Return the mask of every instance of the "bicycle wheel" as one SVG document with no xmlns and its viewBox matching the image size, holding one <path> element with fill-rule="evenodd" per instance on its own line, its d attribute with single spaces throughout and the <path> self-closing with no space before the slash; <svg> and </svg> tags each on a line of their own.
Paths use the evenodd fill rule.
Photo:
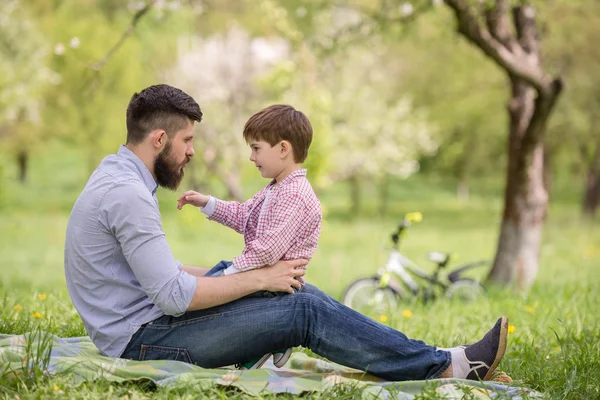
<svg viewBox="0 0 600 400">
<path fill-rule="evenodd" d="M 388 287 L 381 287 L 380 281 L 378 277 L 371 278 L 362 278 L 355 281 L 348 286 L 342 297 L 342 303 L 347 306 L 365 315 L 378 316 L 385 315 L 396 310 L 398 303 L 396 292 Z"/>
<path fill-rule="evenodd" d="M 485 288 L 478 282 L 474 280 L 465 278 L 464 279 L 460 279 L 450 284 L 450 285 L 446 291 L 446 296 L 449 298 L 467 302 L 469 301 L 473 301 L 485 295 Z"/>
</svg>

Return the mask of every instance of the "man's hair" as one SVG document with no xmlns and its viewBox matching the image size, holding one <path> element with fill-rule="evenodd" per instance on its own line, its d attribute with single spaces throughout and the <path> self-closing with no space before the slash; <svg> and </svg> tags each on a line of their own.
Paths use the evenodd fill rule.
<svg viewBox="0 0 600 400">
<path fill-rule="evenodd" d="M 281 105 L 279 104 L 270 106 L 261 110 L 252 116 L 246 123 L 243 131 L 243 135 L 246 142 L 251 140 L 266 141 L 272 146 L 283 140 L 285 140 L 291 143 L 295 163 L 302 163 L 306 159 L 312 139 L 313 131 L 310 122 L 306 116 L 301 112 L 288 105 Z"/>
<path fill-rule="evenodd" d="M 199 106 L 193 98 L 179 89 L 165 84 L 159 84 L 147 88 L 133 95 L 129 103 L 126 114 L 127 136 L 127 143 L 138 144 L 145 138 L 148 133 L 156 129 L 164 129 L 170 137 L 187 126 L 190 120 L 200 122 L 203 115 Z"/>
</svg>

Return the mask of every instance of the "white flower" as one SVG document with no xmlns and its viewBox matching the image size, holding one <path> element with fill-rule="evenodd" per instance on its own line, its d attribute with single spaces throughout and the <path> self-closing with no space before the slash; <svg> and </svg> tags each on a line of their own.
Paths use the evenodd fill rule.
<svg viewBox="0 0 600 400">
<path fill-rule="evenodd" d="M 63 55 L 65 51 L 65 47 L 63 43 L 58 43 L 55 45 L 54 52 L 57 55 Z"/>
<path fill-rule="evenodd" d="M 69 46 L 74 49 L 78 48 L 80 44 L 80 41 L 78 37 L 76 36 L 72 38 L 69 43 Z"/>
<path fill-rule="evenodd" d="M 405 2 L 407 3 L 403 3 L 400 7 L 400 12 L 405 16 L 409 16 L 413 13 L 414 9 L 413 5 L 411 3 Z"/>
</svg>

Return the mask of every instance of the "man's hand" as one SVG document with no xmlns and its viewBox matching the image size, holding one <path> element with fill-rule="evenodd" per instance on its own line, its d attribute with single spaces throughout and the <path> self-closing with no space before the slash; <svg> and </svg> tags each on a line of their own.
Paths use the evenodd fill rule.
<svg viewBox="0 0 600 400">
<path fill-rule="evenodd" d="M 180 211 L 184 205 L 189 204 L 198 207 L 205 207 L 209 200 L 209 196 L 193 191 L 185 191 L 179 198 L 177 207 Z"/>
<path fill-rule="evenodd" d="M 256 279 L 259 285 L 259 290 L 275 292 L 281 292 L 294 293 L 293 288 L 299 289 L 302 285 L 295 277 L 304 276 L 305 272 L 304 268 L 307 264 L 309 260 L 301 259 L 297 260 L 290 260 L 286 261 L 282 260 L 271 266 L 267 266 L 240 274 L 245 276 L 249 279 Z M 248 276 L 252 273 L 252 277 Z"/>
<path fill-rule="evenodd" d="M 294 293 L 292 287 L 300 289 L 301 283 L 294 278 L 305 275 L 304 267 L 308 264 L 308 260 L 300 259 L 288 261 L 279 261 L 275 265 L 240 273 L 215 277 L 197 277 L 197 284 L 196 291 L 187 310 L 190 311 L 209 308 L 233 301 L 257 291 L 265 291 Z"/>
</svg>

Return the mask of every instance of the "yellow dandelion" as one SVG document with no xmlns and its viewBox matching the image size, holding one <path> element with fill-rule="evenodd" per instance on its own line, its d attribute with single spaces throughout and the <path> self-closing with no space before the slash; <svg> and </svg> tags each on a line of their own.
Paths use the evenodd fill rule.
<svg viewBox="0 0 600 400">
<path fill-rule="evenodd" d="M 16 311 L 21 311 L 23 309 L 22 306 L 18 305 L 16 305 L 12 308 Z"/>
<path fill-rule="evenodd" d="M 525 311 L 533 314 L 535 312 L 535 308 L 531 306 L 525 306 L 524 309 Z"/>
<path fill-rule="evenodd" d="M 57 392 L 61 389 L 56 385 L 53 385 L 53 390 Z"/>
<path fill-rule="evenodd" d="M 43 315 L 41 313 L 37 312 L 36 312 L 32 314 L 33 318 L 39 319 L 43 318 Z"/>
<path fill-rule="evenodd" d="M 381 315 L 379 318 L 380 322 L 384 323 L 388 321 L 388 317 L 385 315 Z"/>
<path fill-rule="evenodd" d="M 47 299 L 47 295 L 42 293 L 43 294 L 39 294 L 38 297 L 41 301 L 45 301 Z"/>
<path fill-rule="evenodd" d="M 554 350 L 558 352 L 562 351 L 561 350 L 561 347 L 557 346 L 559 347 L 555 347 Z"/>
<path fill-rule="evenodd" d="M 402 313 L 402 314 L 405 318 L 409 318 L 413 315 L 412 311 L 408 310 L 404 310 Z"/>
<path fill-rule="evenodd" d="M 508 333 L 512 333 L 515 332 L 516 328 L 514 325 L 509 325 L 508 328 Z"/>
</svg>

